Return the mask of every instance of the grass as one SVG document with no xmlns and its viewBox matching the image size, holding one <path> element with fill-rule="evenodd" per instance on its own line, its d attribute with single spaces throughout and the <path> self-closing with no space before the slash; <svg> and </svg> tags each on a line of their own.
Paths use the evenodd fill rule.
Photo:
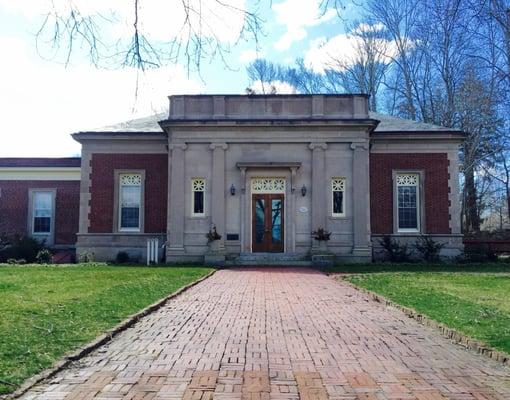
<svg viewBox="0 0 510 400">
<path fill-rule="evenodd" d="M 482 341 L 493 348 L 510 353 L 510 266 L 506 264 L 457 266 L 430 266 L 416 264 L 412 267 L 403 265 L 399 267 L 388 265 L 386 267 L 374 265 L 363 266 L 359 269 L 369 273 L 347 275 L 345 279 L 359 286 L 378 293 L 402 305 L 410 307 L 427 316 L 467 335 Z M 352 273 L 354 267 L 348 268 Z"/>
<path fill-rule="evenodd" d="M 70 266 L 0 266 L 0 394 L 12 392 L 27 378 L 50 366 L 64 354 L 90 341 L 106 330 L 114 326 L 130 315 L 187 284 L 205 275 L 211 269 L 203 268 L 173 268 L 74 265 Z"/>
</svg>

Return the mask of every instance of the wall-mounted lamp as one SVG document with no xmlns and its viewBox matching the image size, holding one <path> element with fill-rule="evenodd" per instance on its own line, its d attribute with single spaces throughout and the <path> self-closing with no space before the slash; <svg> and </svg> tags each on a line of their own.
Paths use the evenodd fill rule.
<svg viewBox="0 0 510 400">
<path fill-rule="evenodd" d="M 230 188 L 230 193 L 233 197 L 234 196 L 236 192 L 236 189 L 233 183 Z"/>
<path fill-rule="evenodd" d="M 307 190 L 306 185 L 305 187 L 304 183 L 301 189 L 301 193 L 303 197 L 306 196 Z"/>
</svg>

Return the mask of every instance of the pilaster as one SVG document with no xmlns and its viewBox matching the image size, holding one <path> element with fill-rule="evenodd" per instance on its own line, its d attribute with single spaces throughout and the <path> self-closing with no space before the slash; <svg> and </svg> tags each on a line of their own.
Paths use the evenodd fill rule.
<svg viewBox="0 0 510 400">
<path fill-rule="evenodd" d="M 223 237 L 220 240 L 220 251 L 224 250 L 225 245 L 226 233 L 225 231 L 226 221 L 225 197 L 227 192 L 226 190 L 225 177 L 225 152 L 229 146 L 225 143 L 211 143 L 209 148 L 213 151 L 212 164 L 212 180 L 211 187 L 212 191 L 211 206 L 211 223 L 215 225 L 218 233 Z"/>
<path fill-rule="evenodd" d="M 326 186 L 325 179 L 325 152 L 328 147 L 326 143 L 310 143 L 309 147 L 312 151 L 312 210 L 311 215 L 312 219 L 311 224 L 313 230 L 320 228 L 326 229 L 326 195 L 325 191 Z M 312 247 L 318 247 L 319 242 L 315 240 L 312 240 Z"/>
<path fill-rule="evenodd" d="M 370 207 L 369 164 L 369 148 L 367 143 L 351 143 L 351 148 L 353 151 L 353 183 L 352 181 L 353 194 L 353 255 L 371 257 L 370 226 Z"/>
<path fill-rule="evenodd" d="M 167 222 L 168 238 L 167 255 L 184 255 L 185 251 L 184 246 L 184 232 L 185 208 L 185 151 L 188 145 L 184 144 L 173 144 L 169 145 L 169 160 L 168 164 L 170 181 L 168 187 L 168 218 Z"/>
</svg>

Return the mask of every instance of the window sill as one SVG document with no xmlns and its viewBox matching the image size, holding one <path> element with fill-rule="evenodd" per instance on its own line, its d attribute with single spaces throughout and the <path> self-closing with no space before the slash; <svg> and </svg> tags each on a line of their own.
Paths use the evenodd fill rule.
<svg viewBox="0 0 510 400">
<path fill-rule="evenodd" d="M 329 218 L 331 220 L 346 220 L 350 219 L 350 217 L 345 215 L 330 215 Z"/>
<path fill-rule="evenodd" d="M 209 217 L 206 215 L 192 215 L 188 218 L 193 219 L 199 220 L 206 219 Z"/>
</svg>

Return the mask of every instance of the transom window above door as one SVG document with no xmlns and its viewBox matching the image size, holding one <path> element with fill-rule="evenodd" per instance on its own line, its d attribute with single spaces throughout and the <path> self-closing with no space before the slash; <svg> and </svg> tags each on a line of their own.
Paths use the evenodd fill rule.
<svg viewBox="0 0 510 400">
<path fill-rule="evenodd" d="M 286 186 L 286 182 L 285 178 L 279 177 L 262 177 L 258 178 L 252 178 L 251 183 L 251 189 L 252 193 L 285 193 Z"/>
</svg>

